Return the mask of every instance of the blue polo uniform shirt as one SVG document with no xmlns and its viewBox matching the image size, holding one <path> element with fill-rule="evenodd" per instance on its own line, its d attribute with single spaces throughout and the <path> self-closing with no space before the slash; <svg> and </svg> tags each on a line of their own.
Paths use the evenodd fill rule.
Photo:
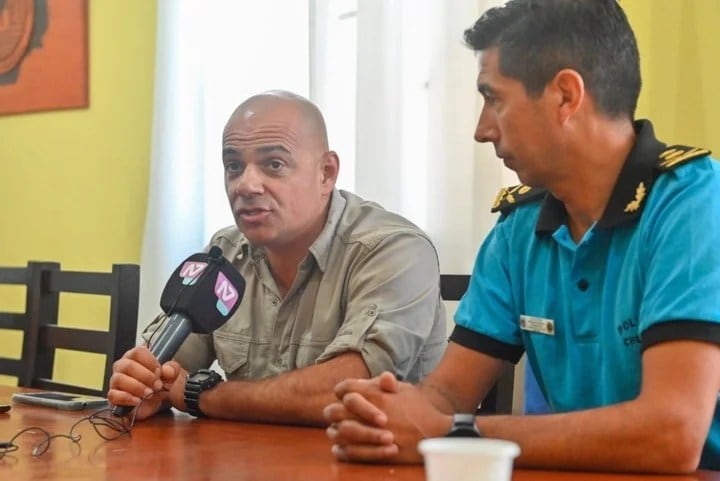
<svg viewBox="0 0 720 481">
<path fill-rule="evenodd" d="M 500 199 L 501 217 L 479 250 L 469 288 L 455 313 L 456 328 L 450 338 L 453 342 L 515 363 L 525 351 L 539 386 L 553 412 L 565 412 L 610 405 L 636 398 L 641 387 L 641 359 L 643 350 L 660 342 L 685 339 L 720 344 L 720 164 L 707 157 L 708 151 L 678 147 L 669 148 L 656 140 L 649 121 L 635 123 L 637 138 L 619 176 L 604 213 L 577 244 L 569 235 L 565 206 L 548 192 L 523 186 L 504 191 Z M 717 407 L 701 461 L 702 469 L 720 469 L 720 415 Z"/>
</svg>

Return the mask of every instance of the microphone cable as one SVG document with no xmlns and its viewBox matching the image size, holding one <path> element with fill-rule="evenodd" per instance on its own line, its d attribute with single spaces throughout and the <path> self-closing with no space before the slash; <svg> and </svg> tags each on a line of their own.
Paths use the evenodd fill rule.
<svg viewBox="0 0 720 481">
<path fill-rule="evenodd" d="M 43 435 L 43 440 L 35 445 L 30 453 L 37 458 L 47 452 L 52 440 L 60 438 L 67 439 L 80 449 L 81 434 L 75 432 L 76 427 L 86 421 L 90 423 L 99 437 L 107 441 L 113 441 L 125 436 L 132 438 L 131 433 L 135 423 L 137 408 L 143 404 L 146 400 L 158 393 L 167 390 L 163 389 L 154 392 L 142 398 L 140 403 L 133 411 L 129 419 L 112 416 L 113 407 L 102 408 L 76 421 L 71 427 L 67 434 L 52 434 L 44 428 L 37 426 L 28 427 L 18 431 L 9 441 L 0 441 L 0 460 L 4 459 L 7 455 L 20 449 L 16 441 L 22 435 L 30 433 Z"/>
</svg>

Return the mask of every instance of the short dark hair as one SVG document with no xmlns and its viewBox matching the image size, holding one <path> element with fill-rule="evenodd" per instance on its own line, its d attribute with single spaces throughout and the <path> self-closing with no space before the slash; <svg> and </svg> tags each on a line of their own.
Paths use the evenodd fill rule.
<svg viewBox="0 0 720 481">
<path fill-rule="evenodd" d="M 552 78 L 563 68 L 575 69 L 583 78 L 587 90 L 602 113 L 612 118 L 628 115 L 633 120 L 641 85 L 639 54 L 635 37 L 624 12 L 615 0 L 510 0 L 503 6 L 488 9 L 464 34 L 466 43 L 477 52 L 498 46 L 500 73 L 520 81 L 530 96 L 539 96 Z"/>
</svg>

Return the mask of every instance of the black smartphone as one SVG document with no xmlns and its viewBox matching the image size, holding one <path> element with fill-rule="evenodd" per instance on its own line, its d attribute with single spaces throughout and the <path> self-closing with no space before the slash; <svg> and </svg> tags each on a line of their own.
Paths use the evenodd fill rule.
<svg viewBox="0 0 720 481">
<path fill-rule="evenodd" d="M 16 393 L 12 395 L 13 402 L 22 403 L 55 408 L 65 410 L 80 410 L 90 408 L 98 408 L 107 406 L 108 402 L 107 399 L 99 397 L 74 394 L 48 391 L 43 392 L 27 393 Z"/>
</svg>

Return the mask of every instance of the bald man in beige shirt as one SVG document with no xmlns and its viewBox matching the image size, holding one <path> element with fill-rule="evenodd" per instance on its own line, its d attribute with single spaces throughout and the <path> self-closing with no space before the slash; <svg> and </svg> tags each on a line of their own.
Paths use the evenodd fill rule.
<svg viewBox="0 0 720 481">
<path fill-rule="evenodd" d="M 237 224 L 215 233 L 207 247 L 218 245 L 248 283 L 241 306 L 226 324 L 210 335 L 191 334 L 173 360 L 161 366 L 146 347 L 135 347 L 116 363 L 108 395 L 113 404 L 134 406 L 150 394 L 137 411 L 139 420 L 147 417 L 171 405 L 196 415 L 237 420 L 323 425 L 322 408 L 333 399 L 332 386 L 348 377 L 367 378 L 389 370 L 400 378 L 417 382 L 434 368 L 446 348 L 445 314 L 439 291 L 438 255 L 428 236 L 407 220 L 353 194 L 335 189 L 339 165 L 338 154 L 329 150 L 324 120 L 316 105 L 290 92 L 274 91 L 254 96 L 242 103 L 230 117 L 223 134 L 223 160 L 226 192 Z M 216 359 L 228 379 L 200 391 L 188 406 L 187 374 L 207 367 Z M 161 315 L 145 330 L 145 340 L 164 322 Z"/>
</svg>

